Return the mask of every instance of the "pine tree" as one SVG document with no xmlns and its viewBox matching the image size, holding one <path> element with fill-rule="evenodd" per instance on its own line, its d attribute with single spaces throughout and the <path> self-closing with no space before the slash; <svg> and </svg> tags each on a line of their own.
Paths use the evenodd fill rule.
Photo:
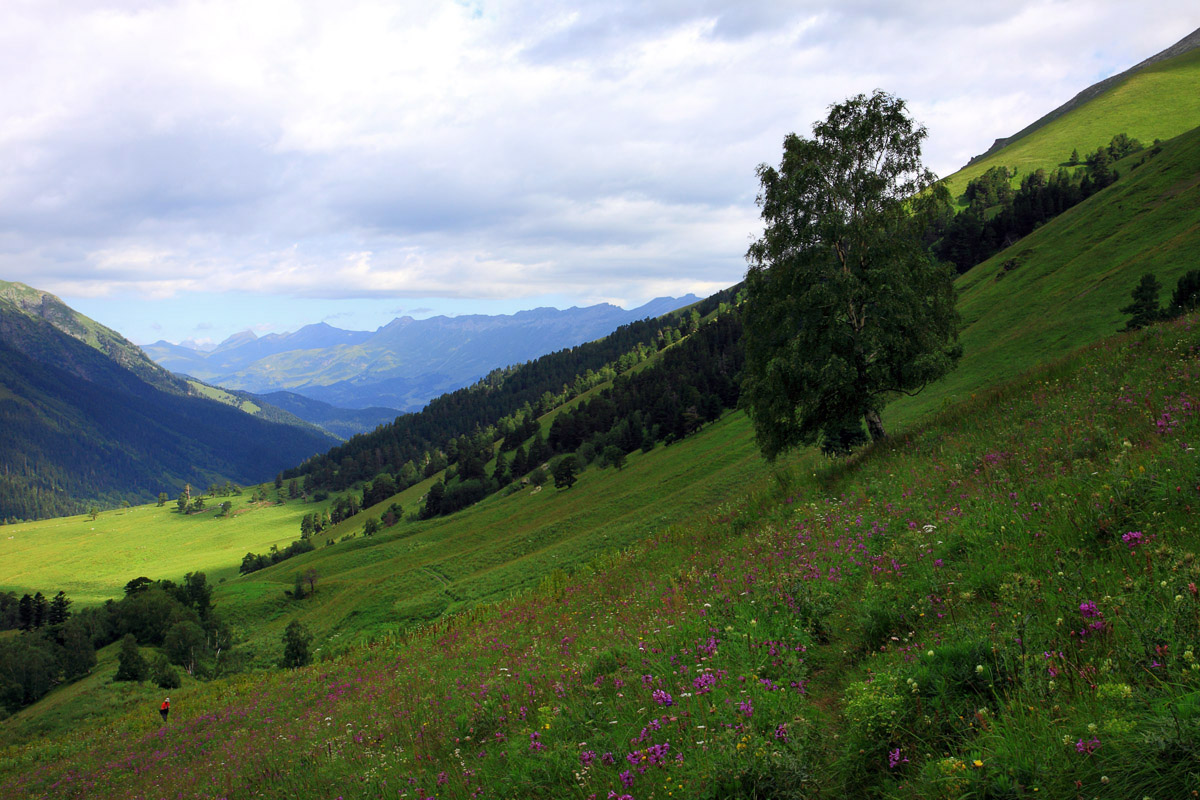
<svg viewBox="0 0 1200 800">
<path fill-rule="evenodd" d="M 47 618 L 50 625 L 60 625 L 66 622 L 70 615 L 69 607 L 72 603 L 61 589 L 50 602 L 50 605 Z"/>
<path fill-rule="evenodd" d="M 281 664 L 285 668 L 295 668 L 307 665 L 311 662 L 311 654 L 309 649 L 313 636 L 304 625 L 297 620 L 292 620 L 286 628 L 283 638 L 284 649 Z"/>
<path fill-rule="evenodd" d="M 114 677 L 114 681 L 144 681 L 148 673 L 148 666 L 139 649 L 136 638 L 131 634 L 126 634 L 121 641 L 118 662 L 118 669 Z"/>
<path fill-rule="evenodd" d="M 1200 270 L 1192 270 L 1181 276 L 1172 295 L 1170 307 L 1170 313 L 1176 316 L 1186 313 L 1200 306 Z"/>
<path fill-rule="evenodd" d="M 1120 313 L 1132 315 L 1122 330 L 1127 331 L 1137 330 L 1153 323 L 1162 318 L 1162 312 L 1159 305 L 1159 293 L 1161 285 L 1153 273 L 1145 273 L 1131 294 L 1132 303 L 1120 309 Z"/>
</svg>

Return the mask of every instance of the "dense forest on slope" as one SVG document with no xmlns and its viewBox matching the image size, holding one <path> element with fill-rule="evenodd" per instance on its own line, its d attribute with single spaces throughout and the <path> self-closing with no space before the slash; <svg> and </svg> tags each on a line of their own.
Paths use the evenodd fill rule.
<svg viewBox="0 0 1200 800">
<path fill-rule="evenodd" d="M 111 506 L 127 501 L 148 501 L 164 490 L 173 496 L 186 482 L 201 487 L 228 479 L 241 483 L 257 482 L 327 446 L 331 439 L 314 431 L 268 422 L 214 401 L 159 390 L 88 344 L 66 335 L 46 321 L 0 305 L 0 426 L 6 434 L 0 441 L 0 520 L 27 519 L 82 511 L 92 504 Z"/>
<path fill-rule="evenodd" d="M 555 405 L 586 390 L 588 372 L 594 374 L 639 348 L 656 348 L 680 325 L 679 312 L 659 318 L 639 321 L 621 327 L 603 339 L 556 352 L 526 363 L 493 371 L 475 385 L 438 397 L 420 412 L 403 416 L 371 433 L 361 435 L 283 474 L 287 478 L 312 476 L 307 485 L 341 490 L 360 480 L 370 480 L 383 471 L 399 474 L 408 461 L 421 473 L 448 449 L 451 440 L 499 423 L 503 418 L 519 415 L 525 419 L 536 418 Z M 722 303 L 733 300 L 737 286 L 703 300 L 694 310 L 702 316 L 712 312 Z"/>
</svg>

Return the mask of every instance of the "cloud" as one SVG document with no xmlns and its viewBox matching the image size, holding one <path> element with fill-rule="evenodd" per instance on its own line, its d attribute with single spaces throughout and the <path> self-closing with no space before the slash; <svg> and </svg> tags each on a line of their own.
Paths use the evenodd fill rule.
<svg viewBox="0 0 1200 800">
<path fill-rule="evenodd" d="M 702 293 L 740 280 L 746 247 L 757 232 L 755 165 L 776 161 L 786 132 L 806 133 L 832 102 L 879 87 L 908 98 L 913 114 L 930 128 L 926 160 L 943 175 L 1095 81 L 1170 45 L 1200 22 L 1191 2 L 1153 2 L 1153 13 L 1130 15 L 1125 3 L 1099 2 L 762 2 L 489 2 L 434 4 L 349 0 L 336 6 L 300 0 L 123 2 L 13 3 L 0 6 L 0 66 L 7 84 L 0 96 L 0 273 L 71 297 L 110 297 L 134 292 L 153 300 L 197 293 L 251 293 L 308 298 L 576 298 L 626 298 L 634 304 L 657 294 Z"/>
</svg>

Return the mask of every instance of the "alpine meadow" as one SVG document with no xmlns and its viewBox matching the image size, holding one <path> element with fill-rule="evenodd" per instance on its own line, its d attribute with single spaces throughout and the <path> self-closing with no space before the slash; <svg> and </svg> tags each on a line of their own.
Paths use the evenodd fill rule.
<svg viewBox="0 0 1200 800">
<path fill-rule="evenodd" d="M 759 229 L 747 241 L 744 280 L 701 297 L 661 298 L 633 313 L 609 306 L 390 323 L 372 335 L 315 325 L 288 337 L 237 336 L 204 351 L 156 341 L 149 354 L 42 288 L 0 283 L 0 798 L 115 800 L 575 798 L 586 800 L 893 798 L 907 800 L 1200 797 L 1200 155 L 1200 30 L 1173 47 L 1094 86 L 997 144 L 942 180 L 922 153 L 932 135 L 907 97 L 872 89 L 833 101 L 755 169 Z M 496 361 L 506 336 L 521 343 L 511 361 Z M 400 363 L 419 363 L 419 380 L 400 373 Z M 402 354 L 384 346 L 406 330 Z M 367 388 L 358 406 L 335 403 Z"/>
</svg>

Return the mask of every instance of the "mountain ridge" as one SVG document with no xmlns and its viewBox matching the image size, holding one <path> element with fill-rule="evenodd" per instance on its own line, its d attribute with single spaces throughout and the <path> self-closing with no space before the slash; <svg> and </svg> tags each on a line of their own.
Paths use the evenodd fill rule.
<svg viewBox="0 0 1200 800">
<path fill-rule="evenodd" d="M 249 331 L 238 332 L 208 354 L 160 342 L 143 348 L 161 366 L 227 387 L 264 395 L 284 390 L 339 407 L 355 410 L 378 407 L 415 412 L 435 397 L 471 384 L 492 370 L 522 363 L 557 350 L 597 339 L 634 320 L 655 317 L 701 301 L 691 294 L 679 298 L 659 297 L 629 311 L 608 303 L 564 309 L 540 307 L 503 315 L 440 315 L 420 320 L 408 316 L 398 317 L 372 332 L 343 330 L 321 323 L 306 326 L 295 332 L 258 337 Z"/>
</svg>

